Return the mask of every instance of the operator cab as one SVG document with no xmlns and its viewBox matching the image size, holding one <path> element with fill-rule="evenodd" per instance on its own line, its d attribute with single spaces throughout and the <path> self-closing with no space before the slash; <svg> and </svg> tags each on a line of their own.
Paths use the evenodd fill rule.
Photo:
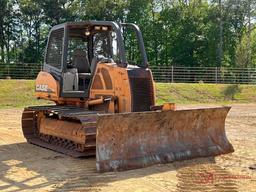
<svg viewBox="0 0 256 192">
<path fill-rule="evenodd" d="M 52 74 L 60 83 L 61 91 L 60 95 L 63 97 L 75 97 L 84 98 L 88 97 L 91 83 L 97 64 L 101 62 L 106 63 L 115 63 L 121 67 L 126 67 L 127 63 L 124 48 L 122 28 L 114 22 L 102 21 L 90 21 L 86 22 L 82 22 L 66 23 L 55 26 L 52 29 L 48 40 L 44 66 L 44 70 Z M 142 41 L 144 56 L 145 54 L 144 45 L 142 39 L 137 38 Z M 126 26 L 130 24 L 122 24 Z"/>
<path fill-rule="evenodd" d="M 95 70 L 98 62 L 103 62 L 112 63 L 114 62 L 113 45 L 112 46 L 113 39 L 112 35 L 111 28 L 106 26 L 86 26 L 72 25 L 68 27 L 68 35 L 67 58 L 67 67 L 63 77 L 63 93 L 74 93 L 79 94 L 80 91 L 82 94 L 88 90 Z"/>
</svg>

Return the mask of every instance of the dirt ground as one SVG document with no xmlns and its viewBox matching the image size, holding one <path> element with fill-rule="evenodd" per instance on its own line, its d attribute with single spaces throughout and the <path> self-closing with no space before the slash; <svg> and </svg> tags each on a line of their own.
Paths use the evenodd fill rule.
<svg viewBox="0 0 256 192">
<path fill-rule="evenodd" d="M 83 159 L 76 159 L 45 149 L 26 143 L 21 132 L 20 118 L 22 110 L 17 109 L 0 110 L 0 191 L 90 191 L 94 192 L 103 191 L 152 192 L 159 191 L 163 192 L 168 191 L 214 191 L 218 192 L 223 191 L 229 192 L 244 191 L 256 191 L 256 105 L 234 105 L 226 121 L 226 129 L 227 135 L 234 147 L 235 152 L 231 154 L 223 155 L 216 157 L 203 158 L 161 165 L 157 165 L 146 168 L 122 172 L 97 173 L 95 169 L 95 158 Z"/>
</svg>

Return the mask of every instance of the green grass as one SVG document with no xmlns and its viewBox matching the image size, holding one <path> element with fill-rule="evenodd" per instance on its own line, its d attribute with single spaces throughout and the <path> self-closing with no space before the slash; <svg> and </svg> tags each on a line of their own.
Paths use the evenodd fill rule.
<svg viewBox="0 0 256 192">
<path fill-rule="evenodd" d="M 212 103 L 217 104 L 248 103 L 256 103 L 256 86 L 252 85 L 232 85 L 210 84 L 178 84 L 160 83 L 156 83 L 157 95 L 157 103 L 161 104 L 165 102 L 173 102 L 179 104 L 208 104 Z M 22 108 L 26 106 L 37 105 L 41 105 L 45 104 L 50 103 L 49 101 L 37 100 L 34 95 L 34 80 L 0 80 L 0 108 Z"/>
<path fill-rule="evenodd" d="M 219 84 L 183 84 L 157 83 L 156 87 L 157 91 L 157 103 L 160 104 L 166 102 L 173 102 L 179 104 L 212 104 L 210 103 L 219 104 L 245 103 L 252 103 L 256 102 L 256 86 L 252 85 L 241 85 Z"/>
<path fill-rule="evenodd" d="M 49 101 L 39 100 L 36 99 L 34 95 L 34 91 L 35 81 L 31 80 L 0 80 L 0 108 L 22 108 L 26 106 L 36 105 L 40 105 L 49 103 Z"/>
</svg>

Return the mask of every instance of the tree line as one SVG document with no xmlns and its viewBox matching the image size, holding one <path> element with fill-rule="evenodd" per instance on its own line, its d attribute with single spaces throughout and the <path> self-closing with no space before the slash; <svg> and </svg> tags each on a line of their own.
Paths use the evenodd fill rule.
<svg viewBox="0 0 256 192">
<path fill-rule="evenodd" d="M 256 64 L 256 32 L 255 28 L 256 24 L 256 0 L 144 0 L 0 0 L 0 62 L 5 63 L 39 63 L 43 61 L 44 51 L 49 30 L 54 25 L 68 21 L 99 20 L 109 20 L 123 22 L 135 23 L 140 26 L 144 38 L 146 49 L 149 59 L 150 65 L 167 65 L 199 67 L 204 66 L 233 67 L 254 67 Z"/>
</svg>

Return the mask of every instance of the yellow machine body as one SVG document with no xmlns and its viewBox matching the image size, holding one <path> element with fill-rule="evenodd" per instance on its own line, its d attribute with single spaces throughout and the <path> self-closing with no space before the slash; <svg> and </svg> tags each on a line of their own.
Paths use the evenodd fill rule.
<svg viewBox="0 0 256 192">
<path fill-rule="evenodd" d="M 233 148 L 227 139 L 225 132 L 225 119 L 231 107 L 221 107 L 190 109 L 176 109 L 175 103 L 167 103 L 160 106 L 155 105 L 156 92 L 152 73 L 148 66 L 144 46 L 139 28 L 133 24 L 120 24 L 124 27 L 131 27 L 135 30 L 139 45 L 142 61 L 142 65 L 129 65 L 126 60 L 121 29 L 115 22 L 95 21 L 74 23 L 66 23 L 52 28 L 48 41 L 44 67 L 36 79 L 35 92 L 36 98 L 53 101 L 55 105 L 25 107 L 22 117 L 22 125 L 23 133 L 28 142 L 37 145 L 76 157 L 91 156 L 96 156 L 96 167 L 98 171 L 104 171 L 123 170 L 143 167 L 158 163 L 164 163 L 192 158 L 218 155 L 232 152 Z M 80 50 L 81 45 L 87 46 L 84 50 Z M 98 56 L 105 53 L 104 58 Z M 116 52 L 119 58 L 114 57 Z M 112 43 L 117 39 L 117 44 Z"/>
<path fill-rule="evenodd" d="M 99 63 L 97 66 L 95 75 L 92 80 L 91 87 L 89 93 L 89 97 L 83 100 L 79 98 L 64 98 L 60 96 L 60 83 L 49 73 L 41 71 L 38 75 L 36 79 L 36 90 L 35 95 L 38 99 L 42 99 L 54 101 L 57 105 L 75 105 L 85 107 L 91 106 L 92 108 L 96 108 L 101 105 L 104 105 L 104 99 L 109 99 L 108 103 L 108 107 L 106 108 L 106 112 L 132 112 L 132 90 L 131 85 L 129 80 L 128 69 L 119 67 L 114 63 Z M 151 105 L 154 106 L 155 104 L 155 89 L 151 71 L 148 68 L 148 74 L 150 74 L 145 81 L 149 81 L 151 88 L 150 92 L 148 94 L 152 96 L 152 101 Z"/>
</svg>

